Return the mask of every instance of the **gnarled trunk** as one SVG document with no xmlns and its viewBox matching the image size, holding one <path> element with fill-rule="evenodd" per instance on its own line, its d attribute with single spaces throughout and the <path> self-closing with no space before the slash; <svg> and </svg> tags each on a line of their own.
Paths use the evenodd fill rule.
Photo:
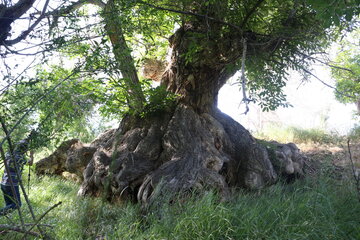
<svg viewBox="0 0 360 240">
<path fill-rule="evenodd" d="M 252 137 L 250 133 L 238 123 L 218 110 L 216 106 L 218 91 L 234 72 L 229 70 L 229 64 L 241 54 L 241 39 L 245 36 L 224 37 L 221 31 L 222 25 L 214 23 L 206 24 L 202 20 L 186 23 L 174 33 L 170 40 L 172 51 L 171 61 L 160 82 L 168 91 L 177 94 L 178 98 L 174 107 L 142 118 L 134 115 L 125 117 L 116 131 L 105 144 L 98 144 L 94 153 L 84 172 L 84 180 L 79 191 L 79 195 L 98 195 L 103 194 L 109 199 L 124 199 L 137 200 L 146 204 L 161 196 L 168 196 L 197 189 L 214 188 L 225 198 L 229 195 L 229 188 L 236 187 L 258 189 L 276 182 L 280 176 L 287 178 L 302 175 L 304 158 L 294 144 L 262 143 Z M 69 151 L 67 156 L 77 156 Z"/>
<path fill-rule="evenodd" d="M 171 42 L 173 48 L 172 61 L 163 76 L 162 83 L 168 90 L 179 96 L 176 106 L 170 110 L 164 111 L 155 116 L 150 116 L 143 118 L 132 116 L 125 117 L 116 133 L 111 149 L 98 148 L 84 172 L 84 180 L 78 195 L 98 195 L 103 192 L 110 199 L 136 199 L 144 203 L 148 203 L 160 196 L 190 191 L 196 189 L 212 188 L 217 189 L 224 198 L 228 197 L 230 187 L 240 187 L 252 189 L 258 189 L 276 182 L 279 175 L 290 176 L 301 175 L 304 158 L 299 153 L 298 149 L 275 143 L 273 163 L 269 157 L 268 149 L 264 144 L 260 144 L 246 129 L 216 108 L 217 97 L 219 89 L 233 73 L 226 70 L 226 64 L 221 63 L 221 54 L 215 50 L 204 49 L 197 53 L 201 58 L 192 63 L 187 62 L 186 51 L 189 47 L 191 36 L 193 29 L 180 28 L 172 37 Z"/>
</svg>

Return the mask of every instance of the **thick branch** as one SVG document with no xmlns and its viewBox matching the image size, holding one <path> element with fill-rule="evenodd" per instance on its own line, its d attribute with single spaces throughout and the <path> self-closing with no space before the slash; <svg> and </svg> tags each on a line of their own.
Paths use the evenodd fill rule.
<svg viewBox="0 0 360 240">
<path fill-rule="evenodd" d="M 105 28 L 110 39 L 113 48 L 113 52 L 124 81 L 126 86 L 127 93 L 129 94 L 129 106 L 136 111 L 140 111 L 142 108 L 145 101 L 145 98 L 142 91 L 135 66 L 134 61 L 131 55 L 131 49 L 127 45 L 122 28 L 122 22 L 119 17 L 116 10 L 115 12 L 116 6 L 113 0 L 109 0 L 104 10 L 104 17 L 106 25 Z"/>
<path fill-rule="evenodd" d="M 0 5 L 0 45 L 2 45 L 3 41 L 7 38 L 11 29 L 11 25 L 15 20 L 19 18 L 26 12 L 30 9 L 35 1 L 36 0 L 20 0 L 14 5 L 10 7 L 6 7 L 5 5 Z"/>
<path fill-rule="evenodd" d="M 29 10 L 32 6 L 35 1 L 36 0 L 20 0 L 14 5 L 10 7 L 5 10 L 6 13 L 5 14 L 6 16 L 11 17 L 15 20 L 21 16 Z"/>
<path fill-rule="evenodd" d="M 43 9 L 40 16 L 27 30 L 23 32 L 16 38 L 12 40 L 10 40 L 4 41 L 4 44 L 10 46 L 11 46 L 25 39 L 30 33 L 30 32 L 34 30 L 34 29 L 41 21 L 45 16 L 45 13 L 48 6 L 50 0 L 46 0 L 45 4 L 44 5 Z"/>
</svg>

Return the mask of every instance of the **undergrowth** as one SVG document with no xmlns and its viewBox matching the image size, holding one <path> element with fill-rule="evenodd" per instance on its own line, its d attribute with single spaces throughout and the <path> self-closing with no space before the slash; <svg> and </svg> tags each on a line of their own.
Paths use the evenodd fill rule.
<svg viewBox="0 0 360 240">
<path fill-rule="evenodd" d="M 324 171 L 321 176 L 298 181 L 290 185 L 277 184 L 257 192 L 238 191 L 228 202 L 220 202 L 218 196 L 212 192 L 205 193 L 200 199 L 194 196 L 185 201 L 176 201 L 172 205 L 164 204 L 159 208 L 145 214 L 138 204 L 122 204 L 118 203 L 110 204 L 99 198 L 78 198 L 76 194 L 79 186 L 73 182 L 56 177 L 33 178 L 30 188 L 30 199 L 36 215 L 40 215 L 53 205 L 60 201 L 61 205 L 50 212 L 42 222 L 53 226 L 53 230 L 46 230 L 56 239 L 186 239 L 354 239 L 360 239 L 360 207 L 353 184 L 348 178 L 341 180 L 334 179 Z M 12 212 L 8 218 L 0 217 L 0 224 L 9 224 L 10 218 L 13 223 L 19 222 L 17 212 Z M 0 232 L 0 239 L 21 239 L 22 235 L 18 233 L 8 233 Z M 25 216 L 25 222 L 31 222 L 29 211 L 24 204 L 21 210 Z"/>
</svg>

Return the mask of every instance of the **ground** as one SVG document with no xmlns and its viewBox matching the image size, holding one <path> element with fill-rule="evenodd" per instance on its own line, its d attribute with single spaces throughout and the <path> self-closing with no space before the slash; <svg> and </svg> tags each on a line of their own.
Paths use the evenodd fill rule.
<svg viewBox="0 0 360 240">
<path fill-rule="evenodd" d="M 297 143 L 310 159 L 307 178 L 288 184 L 279 183 L 259 191 L 240 191 L 226 202 L 220 202 L 218 196 L 211 191 L 201 197 L 193 196 L 186 201 L 180 202 L 170 205 L 166 204 L 160 209 L 144 213 L 139 204 L 108 203 L 101 198 L 80 198 L 75 195 L 80 185 L 72 180 L 65 180 L 58 176 L 32 176 L 29 195 L 37 217 L 61 200 L 62 204 L 48 213 L 41 222 L 50 226 L 45 228 L 57 239 L 360 239 L 360 212 L 358 196 L 348 163 L 349 159 L 345 140 L 342 144 Z M 351 146 L 352 157 L 358 167 L 360 160 L 360 144 L 354 142 Z M 16 224 L 20 220 L 15 211 L 6 218 L 0 218 L 0 224 Z M 22 239 L 22 234 L 0 230 L 0 236 L 9 239 Z M 32 221 L 28 209 L 24 205 L 22 209 L 26 223 Z"/>
</svg>

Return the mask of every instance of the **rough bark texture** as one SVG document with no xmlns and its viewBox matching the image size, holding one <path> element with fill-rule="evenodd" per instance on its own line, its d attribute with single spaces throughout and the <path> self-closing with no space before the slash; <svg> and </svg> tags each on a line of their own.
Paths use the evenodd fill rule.
<svg viewBox="0 0 360 240">
<path fill-rule="evenodd" d="M 197 113 L 193 108 L 180 103 L 173 111 L 163 112 L 146 120 L 134 117 L 126 117 L 117 130 L 108 131 L 89 145 L 85 145 L 76 140 L 69 141 L 61 145 L 55 153 L 39 162 L 36 169 L 38 173 L 52 173 L 59 174 L 62 170 L 78 174 L 83 173 L 84 180 L 79 191 L 79 195 L 90 195 L 95 196 L 104 195 L 110 200 L 137 200 L 147 204 L 162 196 L 170 196 L 174 193 L 185 193 L 189 191 L 207 189 L 216 189 L 225 200 L 229 195 L 229 188 L 237 188 L 258 189 L 274 183 L 281 177 L 287 180 L 302 176 L 305 158 L 293 143 L 285 144 L 274 142 L 259 141 L 252 137 L 250 133 L 238 123 L 219 111 L 212 113 Z"/>
<path fill-rule="evenodd" d="M 161 197 L 169 197 L 174 194 L 210 188 L 215 189 L 226 199 L 230 188 L 258 189 L 274 183 L 281 177 L 287 180 L 302 176 L 305 158 L 294 144 L 269 143 L 257 140 L 241 125 L 217 109 L 216 104 L 219 89 L 234 72 L 228 70 L 227 65 L 232 57 L 241 53 L 231 43 L 218 41 L 215 45 L 212 38 L 219 37 L 215 30 L 222 27 L 214 24 L 210 27 L 216 35 L 207 36 L 208 29 L 203 29 L 204 24 L 189 23 L 179 28 L 170 40 L 173 49 L 170 63 L 162 77 L 161 83 L 169 91 L 179 96 L 174 108 L 149 114 L 144 117 L 128 116 L 123 119 L 118 129 L 106 140 L 91 144 L 86 148 L 77 142 L 69 150 L 66 162 L 80 170 L 75 170 L 65 164 L 66 168 L 77 173 L 81 172 L 85 162 L 84 157 L 89 161 L 83 173 L 84 180 L 78 193 L 80 195 L 104 196 L 110 200 L 137 200 L 146 205 Z M 195 52 L 194 56 L 189 57 L 188 51 L 195 42 L 204 47 L 200 50 Z"/>
<path fill-rule="evenodd" d="M 62 175 L 65 171 L 76 175 L 78 178 L 83 179 L 83 173 L 88 163 L 89 163 L 97 149 L 103 147 L 107 147 L 112 140 L 115 129 L 111 129 L 98 136 L 92 143 L 88 144 L 81 143 L 79 139 L 72 139 L 64 142 L 58 147 L 56 151 L 49 156 L 41 160 L 36 163 L 35 168 L 37 174 L 49 174 Z"/>
</svg>

